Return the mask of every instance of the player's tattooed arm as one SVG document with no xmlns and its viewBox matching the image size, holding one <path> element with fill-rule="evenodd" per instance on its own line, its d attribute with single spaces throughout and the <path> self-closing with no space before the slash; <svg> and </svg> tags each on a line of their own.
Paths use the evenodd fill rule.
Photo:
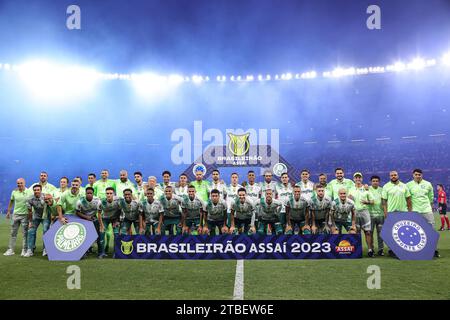
<svg viewBox="0 0 450 320">
<path fill-rule="evenodd" d="M 102 212 L 103 211 L 99 210 L 97 212 L 97 217 L 99 224 L 99 230 L 102 234 L 105 230 L 104 225 L 102 217 Z"/>
<path fill-rule="evenodd" d="M 292 229 L 290 213 L 290 206 L 286 205 L 288 206 L 285 206 L 286 220 L 286 230 L 284 231 L 288 231 Z"/>
<path fill-rule="evenodd" d="M 356 233 L 357 230 L 356 225 L 356 215 L 355 210 L 353 207 L 351 210 L 352 221 L 352 225 L 349 233 Z"/>
<path fill-rule="evenodd" d="M 66 224 L 67 223 L 67 219 L 63 216 L 62 211 L 62 207 L 61 205 L 57 205 L 57 209 L 58 217 L 59 221 L 63 224 Z"/>
<path fill-rule="evenodd" d="M 408 197 L 406 198 L 408 211 L 412 212 L 410 211 L 412 211 L 412 206 L 411 197 Z"/>
<path fill-rule="evenodd" d="M 139 216 L 139 234 L 144 234 L 145 230 L 145 224 L 144 215 L 142 211 Z"/>
<path fill-rule="evenodd" d="M 384 213 L 385 218 L 387 218 L 387 200 L 383 199 L 382 200 L 382 205 Z"/>
<path fill-rule="evenodd" d="M 230 215 L 230 226 L 229 233 L 232 233 L 235 229 L 235 218 L 234 220 L 235 211 L 236 210 L 232 209 L 229 211 L 231 212 Z M 225 225 L 226 223 L 226 217 L 225 219 Z"/>
</svg>

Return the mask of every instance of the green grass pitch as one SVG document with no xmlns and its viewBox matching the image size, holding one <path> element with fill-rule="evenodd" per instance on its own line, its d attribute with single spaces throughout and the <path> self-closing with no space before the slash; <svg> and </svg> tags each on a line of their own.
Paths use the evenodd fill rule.
<svg viewBox="0 0 450 320">
<path fill-rule="evenodd" d="M 167 260 L 116 260 L 109 258 L 100 261 L 93 255 L 86 259 L 75 262 L 51 262 L 42 256 L 41 227 L 38 234 L 37 255 L 30 258 L 20 258 L 21 235 L 17 238 L 16 256 L 6 257 L 2 253 L 6 251 L 10 231 L 9 222 L 2 216 L 0 220 L 0 263 L 2 271 L 0 275 L 1 290 L 0 299 L 183 299 L 198 300 L 208 299 L 221 300 L 233 298 L 236 264 L 234 260 L 199 261 Z M 254 300 L 267 299 L 444 299 L 450 299 L 450 231 L 440 232 L 439 248 L 442 258 L 431 261 L 401 261 L 388 257 L 367 258 L 351 260 L 245 260 L 244 265 L 244 299 Z M 81 289 L 69 290 L 66 285 L 69 275 L 65 272 L 69 265 L 78 265 L 81 270 Z M 367 267 L 371 265 L 378 265 L 381 271 L 381 289 L 368 289 L 366 285 L 368 276 Z M 440 226 L 440 222 L 436 215 L 436 223 Z"/>
</svg>

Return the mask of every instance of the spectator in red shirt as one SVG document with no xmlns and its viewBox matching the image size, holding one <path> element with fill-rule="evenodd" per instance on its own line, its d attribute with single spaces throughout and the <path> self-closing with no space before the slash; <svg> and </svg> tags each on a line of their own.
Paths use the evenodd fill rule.
<svg viewBox="0 0 450 320">
<path fill-rule="evenodd" d="M 449 220 L 446 214 L 447 214 L 447 201 L 446 194 L 445 192 L 442 184 L 438 184 L 437 186 L 438 194 L 438 209 L 440 214 L 441 220 L 441 226 L 440 231 L 444 231 L 445 229 L 445 222 L 447 225 L 447 230 L 450 230 L 450 225 Z"/>
</svg>

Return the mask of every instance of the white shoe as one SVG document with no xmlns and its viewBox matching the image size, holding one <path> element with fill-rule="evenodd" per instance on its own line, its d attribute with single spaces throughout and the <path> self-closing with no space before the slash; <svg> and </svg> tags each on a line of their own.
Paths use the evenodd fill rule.
<svg viewBox="0 0 450 320">
<path fill-rule="evenodd" d="M 7 256 L 11 256 L 15 254 L 13 250 L 11 249 L 9 249 L 2 255 Z"/>
<path fill-rule="evenodd" d="M 47 254 L 46 249 L 43 249 L 42 257 L 43 255 L 44 257 L 48 255 Z"/>
<path fill-rule="evenodd" d="M 27 250 L 23 249 L 22 248 L 21 257 L 24 257 L 26 253 L 26 251 Z"/>
<path fill-rule="evenodd" d="M 25 257 L 29 257 L 33 256 L 33 251 L 30 249 L 28 249 L 24 256 Z"/>
</svg>

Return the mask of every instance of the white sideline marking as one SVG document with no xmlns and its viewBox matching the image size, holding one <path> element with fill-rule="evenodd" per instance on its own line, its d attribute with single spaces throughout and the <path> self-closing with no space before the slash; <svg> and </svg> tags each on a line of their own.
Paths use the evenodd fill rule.
<svg viewBox="0 0 450 320">
<path fill-rule="evenodd" d="M 234 288 L 233 300 L 243 300 L 244 298 L 244 260 L 237 260 L 236 267 L 235 283 Z"/>
</svg>

